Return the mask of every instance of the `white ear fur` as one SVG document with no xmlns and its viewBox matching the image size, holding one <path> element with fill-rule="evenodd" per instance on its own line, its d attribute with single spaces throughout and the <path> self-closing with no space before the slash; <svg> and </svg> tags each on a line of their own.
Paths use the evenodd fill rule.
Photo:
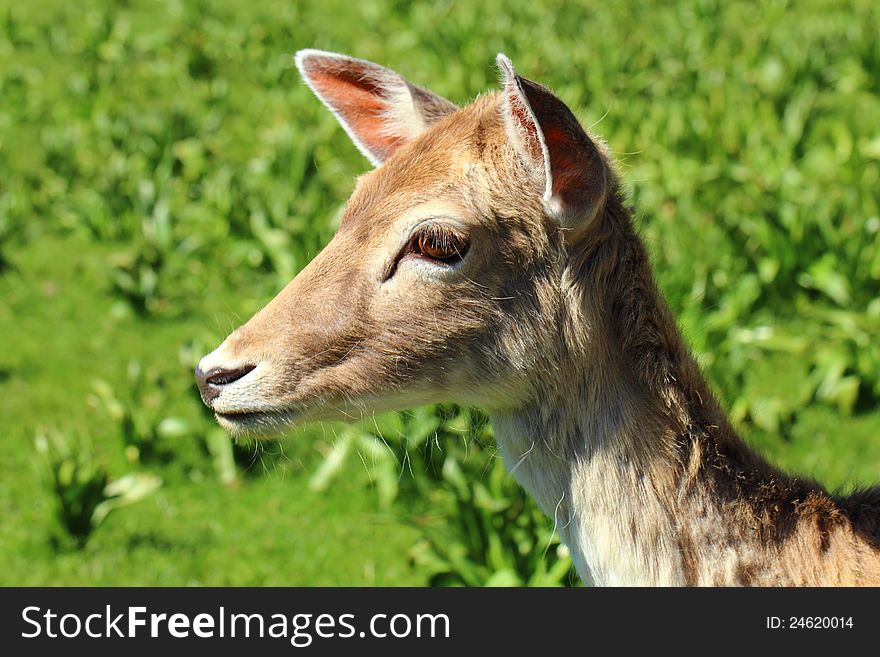
<svg viewBox="0 0 880 657">
<path fill-rule="evenodd" d="M 400 145 L 416 138 L 428 127 L 441 118 L 457 109 L 455 105 L 431 92 L 411 84 L 395 72 L 372 62 L 326 51 L 306 49 L 296 52 L 295 63 L 305 83 L 337 119 L 358 149 L 375 166 L 381 165 Z M 334 79 L 340 81 L 340 93 L 334 95 L 332 85 L 325 84 Z M 358 95 L 345 94 L 345 88 L 354 88 L 359 86 Z"/>
<path fill-rule="evenodd" d="M 502 81 L 504 88 L 504 102 L 506 106 L 503 117 L 508 137 L 522 158 L 534 167 L 536 174 L 543 176 L 545 183 L 543 198 L 545 205 L 552 204 L 552 176 L 549 153 L 543 133 L 526 95 L 520 83 L 511 60 L 501 52 L 496 55 L 496 62 L 502 73 Z M 516 115 L 524 115 L 534 126 L 535 134 L 530 136 L 524 123 L 515 119 Z"/>
</svg>

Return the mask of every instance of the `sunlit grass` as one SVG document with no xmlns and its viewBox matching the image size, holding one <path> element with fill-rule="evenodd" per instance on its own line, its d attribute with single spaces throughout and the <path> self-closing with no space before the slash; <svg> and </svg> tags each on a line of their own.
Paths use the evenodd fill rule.
<svg viewBox="0 0 880 657">
<path fill-rule="evenodd" d="M 0 491 L 0 582 L 49 584 L 418 584 L 427 581 L 430 569 L 409 567 L 406 553 L 425 536 L 409 522 L 428 498 L 421 486 L 449 486 L 439 481 L 407 485 L 411 462 L 387 461 L 370 427 L 332 470 L 321 462 L 345 438 L 334 425 L 305 427 L 262 451 L 224 451 L 192 387 L 193 356 L 211 348 L 266 301 L 333 235 L 341 206 L 367 163 L 297 77 L 289 55 L 303 47 L 327 48 L 374 59 L 459 103 L 497 85 L 494 53 L 508 53 L 521 73 L 553 88 L 616 153 L 661 285 L 711 381 L 746 437 L 780 464 L 836 487 L 880 480 L 880 86 L 879 5 L 870 1 L 609 3 L 603 2 L 265 2 L 36 2 L 0 2 L 0 402 L 6 435 Z M 81 549 L 57 550 L 50 541 L 54 502 L 33 443 L 41 430 L 87 437 L 97 463 L 111 478 L 148 470 L 162 477 L 163 487 L 136 505 L 108 516 Z M 468 472 L 489 473 L 494 450 L 471 448 Z M 454 529 L 457 498 L 443 501 Z M 513 494 L 493 478 L 493 495 Z M 134 380 L 127 370 L 131 362 L 144 369 Z"/>
</svg>

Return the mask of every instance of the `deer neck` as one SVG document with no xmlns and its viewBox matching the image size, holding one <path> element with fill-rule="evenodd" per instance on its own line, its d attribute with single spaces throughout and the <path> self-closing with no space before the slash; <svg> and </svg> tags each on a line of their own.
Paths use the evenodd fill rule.
<svg viewBox="0 0 880 657">
<path fill-rule="evenodd" d="M 643 248 L 625 216 L 611 216 L 603 237 L 573 257 L 561 282 L 575 305 L 564 312 L 554 379 L 542 382 L 541 392 L 517 409 L 491 414 L 500 449 L 511 473 L 551 517 L 584 582 L 602 585 L 693 585 L 707 576 L 700 572 L 700 556 L 718 541 L 717 530 L 730 520 L 722 517 L 723 500 L 717 500 L 717 491 L 737 488 L 718 485 L 704 465 L 705 453 L 734 452 L 734 461 L 763 467 L 733 433 L 700 374 L 654 284 Z"/>
<path fill-rule="evenodd" d="M 632 406 L 625 392 L 618 388 L 591 400 L 596 406 L 584 407 L 560 398 L 544 400 L 510 412 L 491 415 L 502 457 L 515 478 L 531 494 L 551 519 L 562 541 L 568 546 L 579 574 L 587 585 L 680 585 L 688 583 L 681 552 L 682 518 L 673 514 L 678 506 L 678 486 L 672 474 L 678 469 L 673 456 L 661 452 L 669 451 L 662 431 L 639 427 L 639 409 Z M 659 453 L 650 456 L 652 444 Z"/>
</svg>

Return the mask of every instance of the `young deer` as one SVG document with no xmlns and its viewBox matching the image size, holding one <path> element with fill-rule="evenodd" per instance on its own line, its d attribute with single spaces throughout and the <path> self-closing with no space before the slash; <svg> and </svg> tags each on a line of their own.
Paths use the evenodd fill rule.
<svg viewBox="0 0 880 657">
<path fill-rule="evenodd" d="M 637 236 L 606 147 L 583 129 L 565 104 L 544 87 L 517 75 L 507 57 L 498 55 L 504 88 L 461 108 L 374 63 L 307 49 L 295 57 L 301 75 L 376 169 L 359 178 L 334 239 L 279 295 L 202 360 L 196 373 L 203 400 L 232 434 L 265 435 L 296 421 L 341 419 L 446 400 L 488 409 L 506 465 L 555 522 L 584 582 L 609 585 L 880 585 L 880 487 L 843 497 L 828 494 L 815 482 L 789 477 L 759 458 L 735 433 L 698 370 L 654 282 L 645 248 Z"/>
</svg>

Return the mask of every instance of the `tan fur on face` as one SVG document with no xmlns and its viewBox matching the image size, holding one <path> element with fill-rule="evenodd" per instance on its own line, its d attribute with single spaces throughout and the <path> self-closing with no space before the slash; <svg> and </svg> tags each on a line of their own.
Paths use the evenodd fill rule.
<svg viewBox="0 0 880 657">
<path fill-rule="evenodd" d="M 327 409 L 361 401 L 373 411 L 375 396 L 423 393 L 431 401 L 439 395 L 459 401 L 494 406 L 516 406 L 530 393 L 533 369 L 552 365 L 539 350 L 541 335 L 549 330 L 541 318 L 561 312 L 553 281 L 560 271 L 558 234 L 548 234 L 538 199 L 530 207 L 509 199 L 508 187 L 535 184 L 525 169 L 502 165 L 516 162 L 500 121 L 497 96 L 488 96 L 436 125 L 411 146 L 401 149 L 381 167 L 361 178 L 348 204 L 337 236 L 279 296 L 227 340 L 226 350 L 242 362 L 274 362 L 274 368 L 264 376 L 265 395 L 279 408 L 295 408 L 311 413 L 316 400 L 324 408 L 317 414 L 328 417 Z M 412 268 L 402 266 L 390 281 L 383 280 L 404 242 L 409 224 L 417 218 L 446 217 L 465 228 L 473 248 L 457 276 L 426 284 Z"/>
<path fill-rule="evenodd" d="M 655 285 L 645 249 L 624 206 L 616 175 L 602 144 L 579 133 L 573 144 L 589 144 L 589 158 L 547 153 L 569 136 L 557 133 L 526 152 L 511 133 L 510 102 L 501 94 L 488 94 L 459 111 L 437 100 L 430 121 L 405 123 L 411 134 L 383 152 L 382 166 L 360 178 L 335 238 L 279 295 L 205 360 L 205 366 L 258 367 L 209 401 L 223 423 L 235 431 L 259 434 L 296 420 L 332 418 L 444 400 L 484 406 L 490 412 L 504 459 L 511 471 L 552 518 L 585 581 L 601 584 L 714 585 L 803 585 L 880 584 L 880 489 L 833 497 L 816 483 L 784 475 L 746 447 L 731 427 L 701 375 Z M 460 264 L 443 269 L 401 256 L 414 230 L 425 221 L 443 223 L 466 237 L 471 247 Z M 506 89 L 528 89 L 549 119 L 574 120 L 531 82 Z M 528 158 L 551 157 L 561 175 L 554 178 Z M 546 201 L 548 187 L 565 212 L 556 212 Z M 593 181 L 603 189 L 581 189 Z"/>
</svg>

